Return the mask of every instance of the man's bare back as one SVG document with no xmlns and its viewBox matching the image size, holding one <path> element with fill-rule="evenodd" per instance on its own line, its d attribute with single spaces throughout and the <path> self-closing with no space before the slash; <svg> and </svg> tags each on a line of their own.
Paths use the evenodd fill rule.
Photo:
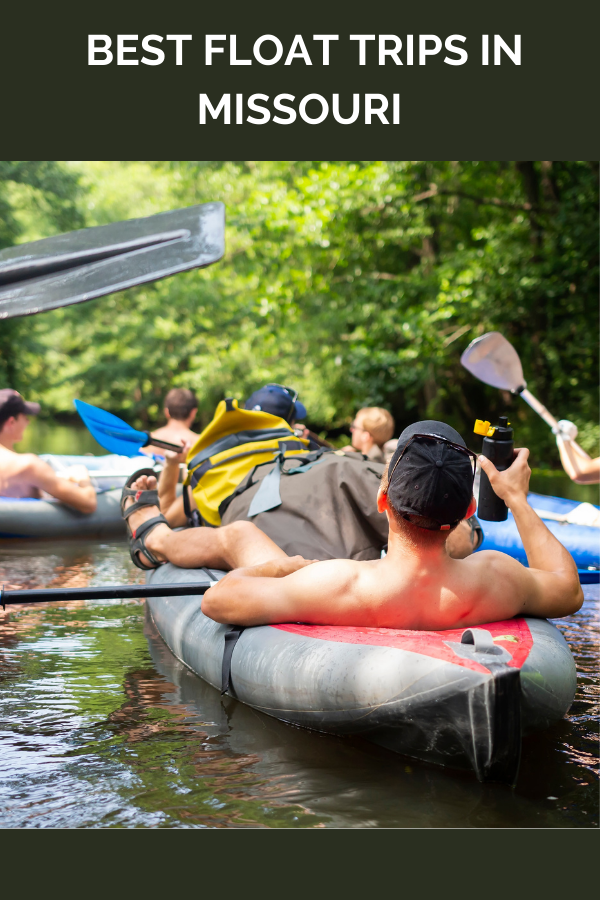
<svg viewBox="0 0 600 900">
<path fill-rule="evenodd" d="M 498 495 L 503 497 L 513 512 L 528 557 L 530 569 L 500 551 L 481 551 L 464 559 L 451 558 L 444 532 L 424 534 L 422 529 L 394 516 L 383 487 L 378 496 L 379 509 L 387 514 L 390 526 L 388 553 L 383 559 L 370 561 L 337 560 L 317 561 L 288 556 L 251 522 L 241 521 L 219 528 L 198 528 L 175 532 L 166 524 L 160 524 L 147 536 L 147 545 L 159 560 L 169 560 L 182 567 L 207 566 L 234 569 L 204 595 L 202 612 L 219 622 L 246 625 L 292 622 L 432 630 L 474 626 L 519 615 L 559 617 L 579 610 L 583 597 L 574 560 L 526 502 L 529 482 L 528 450 L 519 450 L 511 468 L 500 474 L 487 459 L 479 459 Z M 152 506 L 134 514 L 130 521 L 134 530 L 159 511 Z M 142 491 L 155 486 L 155 479 L 142 477 L 135 484 Z M 473 499 L 465 515 L 475 511 Z"/>
</svg>

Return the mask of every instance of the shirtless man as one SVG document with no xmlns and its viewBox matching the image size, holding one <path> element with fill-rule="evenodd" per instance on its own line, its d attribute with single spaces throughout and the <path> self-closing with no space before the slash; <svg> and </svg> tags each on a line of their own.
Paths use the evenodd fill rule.
<svg viewBox="0 0 600 900">
<path fill-rule="evenodd" d="M 519 615 L 558 617 L 576 612 L 584 601 L 574 560 L 526 502 L 529 482 L 528 449 L 517 450 L 511 468 L 499 473 L 488 459 L 479 458 L 497 494 L 503 498 L 513 513 L 530 563 L 530 569 L 499 551 L 483 551 L 461 560 L 451 558 L 446 549 L 447 535 L 475 510 L 472 461 L 458 432 L 441 422 L 421 422 L 405 428 L 378 493 L 378 507 L 389 519 L 389 553 L 382 560 L 330 560 L 318 562 L 288 556 L 249 522 L 240 521 L 218 529 L 205 529 L 209 560 L 203 564 L 216 567 L 238 566 L 203 596 L 202 612 L 217 621 L 248 626 L 287 622 L 434 630 L 474 626 Z M 158 559 L 172 558 L 182 536 L 161 523 L 149 536 L 146 544 Z M 154 514 L 146 508 L 131 516 L 132 528 Z M 182 560 L 178 565 L 190 565 L 190 560 Z"/>
<path fill-rule="evenodd" d="M 96 493 L 84 468 L 77 466 L 77 473 L 69 477 L 58 477 L 51 466 L 32 453 L 21 454 L 14 451 L 14 444 L 21 441 L 30 416 L 39 414 L 40 404 L 24 401 L 19 392 L 9 389 L 2 389 L 0 393 L 0 496 L 17 498 L 40 497 L 43 491 L 67 505 L 83 513 L 91 513 L 95 511 L 97 503 Z"/>
<path fill-rule="evenodd" d="M 198 435 L 190 429 L 196 417 L 198 406 L 197 399 L 193 391 L 182 388 L 173 388 L 168 393 L 164 402 L 164 415 L 167 421 L 166 425 L 153 431 L 153 435 L 157 438 L 175 444 L 194 444 Z M 151 455 L 164 455 L 164 450 L 150 445 L 142 448 L 142 452 Z"/>
</svg>

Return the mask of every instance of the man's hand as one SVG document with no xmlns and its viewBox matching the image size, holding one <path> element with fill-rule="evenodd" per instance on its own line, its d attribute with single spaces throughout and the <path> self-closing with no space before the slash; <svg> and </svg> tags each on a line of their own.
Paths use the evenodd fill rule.
<svg viewBox="0 0 600 900">
<path fill-rule="evenodd" d="M 176 451 L 168 450 L 164 450 L 165 462 L 165 466 L 172 466 L 178 468 L 180 464 L 186 464 L 188 454 L 191 446 L 191 442 L 184 442 L 182 450 L 178 453 Z"/>
<path fill-rule="evenodd" d="M 246 576 L 281 578 L 319 561 L 320 560 L 306 559 L 298 554 L 297 556 L 276 558 L 255 566 L 235 569 L 227 576 L 223 580 L 231 575 L 242 574 Z"/>
<path fill-rule="evenodd" d="M 494 491 L 499 498 L 503 499 L 509 508 L 518 501 L 526 499 L 529 488 L 531 470 L 528 464 L 529 450 L 525 448 L 515 448 L 513 462 L 507 470 L 500 472 L 488 458 L 480 455 L 478 459 L 482 469 L 486 474 Z"/>
<path fill-rule="evenodd" d="M 85 465 L 79 464 L 70 466 L 62 472 L 57 473 L 58 477 L 64 477 L 73 482 L 83 487 L 91 484 L 89 472 Z"/>
<path fill-rule="evenodd" d="M 568 420 L 559 420 L 556 426 L 552 430 L 557 437 L 560 436 L 564 439 L 575 440 L 578 435 L 578 428 L 574 423 Z"/>
</svg>

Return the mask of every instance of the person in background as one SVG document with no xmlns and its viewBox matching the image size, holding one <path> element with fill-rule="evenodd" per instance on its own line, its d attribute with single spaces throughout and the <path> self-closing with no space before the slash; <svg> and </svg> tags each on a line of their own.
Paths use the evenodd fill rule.
<svg viewBox="0 0 600 900">
<path fill-rule="evenodd" d="M 95 511 L 97 503 L 96 492 L 90 481 L 89 475 L 84 466 L 73 466 L 60 477 L 48 464 L 32 453 L 19 453 L 14 451 L 14 444 L 21 441 L 30 417 L 39 413 L 40 407 L 39 403 L 25 401 L 17 391 L 3 388 L 0 392 L 0 496 L 15 498 L 40 498 L 43 492 L 80 512 L 89 514 Z"/>
<path fill-rule="evenodd" d="M 192 390 L 181 388 L 173 388 L 168 393 L 164 402 L 164 414 L 167 421 L 166 425 L 154 430 L 153 434 L 158 438 L 176 444 L 194 444 L 198 436 L 191 428 L 197 413 L 198 405 L 196 396 Z M 141 449 L 143 453 L 164 456 L 164 450 L 150 445 Z"/>
<path fill-rule="evenodd" d="M 595 484 L 600 482 L 600 457 L 593 459 L 575 442 L 578 432 L 577 426 L 569 420 L 559 420 L 557 427 L 553 428 L 563 467 L 566 472 L 573 481 L 578 484 Z"/>
<path fill-rule="evenodd" d="M 393 438 L 385 442 L 383 447 L 383 451 L 386 465 L 387 465 L 395 453 L 398 443 L 398 439 Z"/>
<path fill-rule="evenodd" d="M 352 437 L 351 446 L 343 448 L 347 452 L 357 451 L 364 454 L 370 461 L 382 463 L 386 461 L 383 447 L 392 437 L 395 426 L 394 419 L 388 411 L 382 408 L 368 407 L 358 411 L 350 427 Z"/>
</svg>

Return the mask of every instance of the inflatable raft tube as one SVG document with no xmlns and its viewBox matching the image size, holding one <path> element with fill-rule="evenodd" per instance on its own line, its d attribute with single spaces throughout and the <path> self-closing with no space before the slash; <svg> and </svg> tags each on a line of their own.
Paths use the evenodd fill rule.
<svg viewBox="0 0 600 900">
<path fill-rule="evenodd" d="M 598 583 L 600 579 L 600 528 L 581 524 L 574 524 L 567 521 L 567 517 L 578 518 L 576 511 L 583 506 L 575 501 L 538 494 L 530 493 L 527 498 L 531 506 L 538 511 L 548 528 L 571 554 L 577 564 L 581 583 Z M 493 522 L 481 520 L 481 524 L 484 534 L 484 540 L 480 550 L 494 549 L 504 552 L 527 565 L 527 559 L 513 515 L 509 512 L 506 522 Z M 600 507 L 594 507 L 590 504 L 584 504 L 588 513 L 592 510 L 600 511 Z M 554 517 L 560 516 L 564 521 L 553 518 L 546 518 L 548 514 Z"/>
<path fill-rule="evenodd" d="M 125 525 L 120 513 L 120 503 L 121 489 L 116 489 L 98 494 L 96 511 L 88 515 L 69 508 L 58 501 L 54 500 L 0 498 L 0 539 L 15 538 L 103 538 L 124 536 L 126 532 Z"/>
<path fill-rule="evenodd" d="M 216 623 L 201 612 L 201 596 L 149 598 L 147 604 L 159 634 L 177 658 L 211 685 L 255 709 L 291 724 L 331 734 L 360 736 L 399 753 L 449 767 L 471 768 L 481 781 L 516 782 L 522 733 L 540 729 L 565 716 L 575 695 L 576 673 L 572 655 L 561 633 L 547 620 L 524 618 L 492 623 L 480 628 L 433 632 L 293 624 L 245 628 L 235 644 L 236 628 Z M 146 580 L 154 584 L 178 582 L 205 585 L 225 574 L 214 570 L 186 570 L 167 564 L 149 573 Z M 224 652 L 226 644 L 233 650 L 228 665 Z"/>
</svg>

